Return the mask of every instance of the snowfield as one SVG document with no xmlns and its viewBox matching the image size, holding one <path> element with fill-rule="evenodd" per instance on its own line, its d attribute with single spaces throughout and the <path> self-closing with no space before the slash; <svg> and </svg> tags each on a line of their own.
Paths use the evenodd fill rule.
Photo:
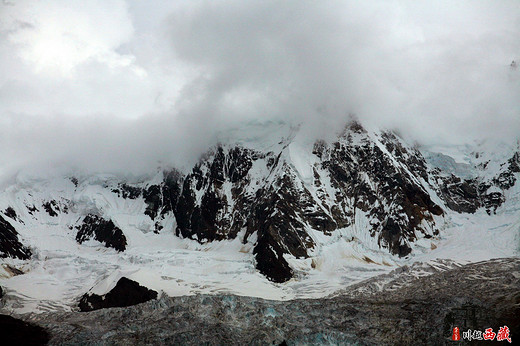
<svg viewBox="0 0 520 346">
<path fill-rule="evenodd" d="M 2 311 L 16 314 L 76 310 L 79 297 L 88 291 L 101 295 L 111 290 L 119 279 L 124 276 L 152 289 L 170 296 L 179 296 L 201 294 L 232 294 L 276 300 L 325 297 L 354 284 L 403 266 L 421 262 L 440 269 L 444 260 L 449 258 L 456 265 L 496 258 L 520 256 L 520 183 L 506 191 L 506 202 L 497 209 L 496 215 L 488 215 L 482 207 L 474 214 L 457 213 L 441 205 L 446 212 L 440 235 L 429 239 L 423 238 L 412 244 L 413 253 L 403 258 L 391 255 L 388 251 L 379 249 L 377 243 L 366 231 L 363 215 L 356 216 L 358 222 L 352 226 L 334 231 L 331 235 L 312 230 L 307 231 L 317 245 L 308 259 L 297 259 L 289 255 L 284 256 L 295 272 L 294 278 L 284 283 L 272 283 L 256 269 L 253 252 L 254 236 L 243 244 L 243 231 L 235 239 L 210 242 L 203 244 L 191 239 L 182 239 L 174 234 L 176 223 L 174 215 L 169 215 L 160 222 L 164 229 L 157 234 L 153 232 L 153 220 L 145 214 L 146 205 L 142 196 L 135 199 L 125 199 L 113 191 L 123 179 L 112 175 L 77 176 L 78 182 L 74 183 L 70 175 L 43 179 L 20 173 L 14 182 L 7 183 L 0 197 L 0 211 L 12 207 L 17 213 L 16 220 L 6 218 L 19 232 L 22 243 L 30 247 L 33 252 L 32 260 L 1 259 L 0 279 L 5 296 Z M 94 240 L 78 244 L 75 238 L 81 216 L 94 212 L 110 219 L 124 232 L 128 243 L 125 252 L 118 252 Z M 449 167 L 449 172 L 460 172 L 466 176 L 482 176 L 484 171 L 468 159 L 471 148 L 464 147 L 462 151 L 458 148 L 445 148 L 443 153 L 432 151 L 440 148 L 423 149 L 431 165 Z M 308 156 L 307 144 L 290 132 L 288 158 L 304 183 L 311 179 L 314 156 Z M 240 145 L 249 146 L 254 142 L 263 149 L 281 147 L 284 143 L 268 142 L 266 133 L 250 131 L 252 138 L 239 138 Z M 131 184 L 144 187 L 162 179 L 162 172 L 148 177 L 135 179 Z M 500 169 L 500 158 L 495 155 L 484 173 L 494 176 Z M 41 206 L 50 201 L 56 201 L 57 216 L 52 216 Z M 256 161 L 251 171 L 260 176 L 266 174 L 265 168 Z M 512 150 L 500 147 L 497 151 L 509 158 Z M 11 268 L 22 270 L 24 275 L 13 275 Z M 278 132 L 284 126 L 275 123 Z M 436 197 L 435 202 L 441 204 L 440 198 Z M 232 190 L 224 188 L 230 196 Z"/>
</svg>

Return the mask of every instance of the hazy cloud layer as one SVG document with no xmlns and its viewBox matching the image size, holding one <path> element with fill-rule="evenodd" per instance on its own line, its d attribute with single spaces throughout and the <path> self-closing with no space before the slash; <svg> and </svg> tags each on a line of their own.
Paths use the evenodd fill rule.
<svg viewBox="0 0 520 346">
<path fill-rule="evenodd" d="M 517 0 L 489 1 L 242 1 L 130 1 L 116 0 L 90 1 L 51 0 L 47 1 L 4 1 L 0 6 L 0 169 L 5 172 L 36 162 L 58 162 L 98 170 L 118 170 L 145 171 L 159 161 L 177 164 L 191 160 L 212 141 L 216 131 L 249 120 L 281 119 L 291 122 L 307 124 L 318 137 L 337 129 L 349 113 L 354 113 L 365 122 L 384 127 L 396 127 L 423 143 L 463 142 L 482 137 L 518 138 L 520 134 L 520 71 L 509 67 L 512 60 L 520 60 L 520 4 Z"/>
</svg>

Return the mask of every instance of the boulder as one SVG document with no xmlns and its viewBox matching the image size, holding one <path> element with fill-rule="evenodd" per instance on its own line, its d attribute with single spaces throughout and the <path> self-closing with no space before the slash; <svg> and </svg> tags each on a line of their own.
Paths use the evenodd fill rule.
<svg viewBox="0 0 520 346">
<path fill-rule="evenodd" d="M 117 283 L 115 287 L 105 295 L 89 294 L 85 294 L 80 300 L 79 305 L 80 311 L 84 312 L 96 310 L 104 308 L 120 307 L 124 307 L 139 304 L 157 298 L 158 293 L 155 291 L 142 286 L 138 283 L 123 276 Z"/>
</svg>

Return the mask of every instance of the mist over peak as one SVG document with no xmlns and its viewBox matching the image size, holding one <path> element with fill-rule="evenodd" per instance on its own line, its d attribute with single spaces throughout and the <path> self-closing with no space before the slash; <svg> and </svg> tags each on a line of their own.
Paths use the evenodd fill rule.
<svg viewBox="0 0 520 346">
<path fill-rule="evenodd" d="M 512 142 L 520 135 L 520 71 L 512 67 L 512 61 L 519 61 L 520 4 L 516 1 L 469 1 L 432 3 L 428 1 L 363 2 L 349 1 L 316 2 L 232 1 L 151 2 L 112 0 L 87 4 L 55 0 L 44 3 L 28 0 L 0 4 L 0 174 L 6 174 L 24 167 L 70 166 L 93 171 L 145 172 L 159 164 L 190 167 L 207 148 L 225 137 L 225 133 L 246 131 L 254 121 L 267 128 L 278 122 L 302 126 L 299 131 L 309 138 L 325 138 L 339 131 L 352 113 L 367 127 L 397 129 L 403 136 L 427 145 L 468 143 L 481 138 L 499 138 Z"/>
</svg>

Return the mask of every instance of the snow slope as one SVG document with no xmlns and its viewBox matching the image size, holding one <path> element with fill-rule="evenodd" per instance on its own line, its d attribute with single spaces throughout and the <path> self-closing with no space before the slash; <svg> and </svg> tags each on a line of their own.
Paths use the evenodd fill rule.
<svg viewBox="0 0 520 346">
<path fill-rule="evenodd" d="M 163 173 L 159 171 L 135 180 L 107 174 L 85 175 L 66 175 L 42 178 L 21 173 L 0 194 L 0 212 L 12 207 L 17 214 L 15 219 L 8 219 L 18 232 L 23 243 L 33 249 L 33 259 L 26 261 L 8 258 L 0 260 L 4 269 L 0 272 L 1 284 L 5 294 L 2 310 L 19 313 L 74 309 L 80 296 L 89 291 L 100 295 L 108 292 L 122 275 L 170 296 L 226 293 L 279 300 L 322 297 L 364 280 L 416 262 L 436 263 L 438 259 L 451 259 L 455 264 L 473 262 L 492 258 L 520 256 L 520 183 L 504 192 L 506 201 L 490 216 L 482 207 L 474 214 L 458 213 L 447 208 L 442 200 L 424 180 L 414 177 L 445 210 L 438 237 L 421 237 L 412 244 L 412 255 L 400 258 L 382 249 L 367 230 L 367 217 L 359 212 L 354 225 L 335 230 L 329 234 L 311 229 L 306 230 L 316 245 L 310 252 L 309 258 L 297 258 L 291 255 L 284 255 L 296 275 L 286 283 L 273 283 L 257 271 L 253 251 L 256 240 L 254 235 L 245 239 L 245 230 L 239 231 L 237 238 L 203 243 L 175 235 L 176 219 L 171 213 L 154 220 L 145 214 L 147 204 L 142 195 L 134 199 L 125 198 L 115 191 L 125 184 L 145 189 L 163 180 Z M 238 143 L 243 147 L 282 153 L 284 159 L 313 196 L 323 193 L 332 194 L 334 190 L 327 182 L 328 176 L 321 171 L 324 187 L 320 191 L 311 184 L 317 157 L 311 153 L 312 143 L 298 133 L 298 128 L 276 123 L 269 126 L 252 124 L 248 131 L 238 130 L 221 135 L 222 143 Z M 476 147 L 450 148 L 440 155 L 429 153 L 424 156 L 429 159 L 429 168 L 447 166 L 446 173 L 491 180 L 500 171 L 503 163 L 515 150 L 514 146 L 487 147 L 482 144 Z M 76 227 L 89 212 L 109 219 L 124 232 L 128 244 L 125 252 L 118 252 L 94 240 L 79 244 L 75 241 Z M 250 174 L 261 180 L 268 174 L 265 164 L 255 161 Z M 371 133 L 371 137 L 383 151 L 388 149 L 381 144 L 379 135 Z M 12 275 L 9 266 L 23 270 L 24 275 Z M 160 222 L 163 230 L 155 234 L 155 222 Z M 222 188 L 228 196 L 232 196 L 231 186 Z M 491 161 L 484 170 L 482 164 L 486 159 Z M 50 202 L 51 213 L 45 207 Z"/>
</svg>

